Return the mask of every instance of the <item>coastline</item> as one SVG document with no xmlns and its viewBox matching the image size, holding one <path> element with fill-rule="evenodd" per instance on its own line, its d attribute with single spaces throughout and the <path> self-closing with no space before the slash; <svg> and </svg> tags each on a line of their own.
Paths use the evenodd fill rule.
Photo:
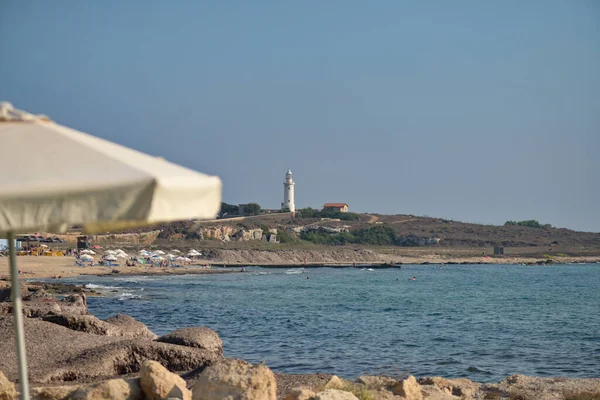
<svg viewBox="0 0 600 400">
<path fill-rule="evenodd" d="M 173 268 L 164 268 L 140 266 L 132 267 L 123 266 L 115 267 L 82 267 L 74 265 L 74 257 L 47 257 L 23 256 L 17 257 L 18 268 L 22 271 L 21 279 L 56 278 L 90 275 L 176 275 L 199 274 L 218 274 L 240 272 L 242 267 L 251 266 L 258 266 L 266 268 L 386 268 L 401 268 L 406 265 L 492 265 L 496 264 L 509 265 L 533 265 L 595 263 L 600 263 L 600 256 L 564 257 L 544 258 L 522 257 L 443 257 L 432 255 L 416 257 L 381 255 L 374 257 L 370 253 L 352 260 L 331 261 L 329 257 L 322 257 L 323 261 L 318 259 L 318 252 L 311 253 L 312 258 L 308 261 L 298 261 L 283 254 L 277 254 L 277 258 L 268 253 L 270 259 L 265 259 L 265 252 L 259 251 L 251 252 L 244 250 L 239 253 L 237 259 L 226 261 L 202 261 L 210 264 L 213 268 L 207 268 L 188 266 Z M 8 258 L 0 258 L 0 280 L 9 280 Z"/>
</svg>

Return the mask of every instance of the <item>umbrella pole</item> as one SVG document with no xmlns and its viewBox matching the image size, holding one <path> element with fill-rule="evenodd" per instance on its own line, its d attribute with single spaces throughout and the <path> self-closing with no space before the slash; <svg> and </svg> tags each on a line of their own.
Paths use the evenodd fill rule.
<svg viewBox="0 0 600 400">
<path fill-rule="evenodd" d="M 8 235 L 10 263 L 11 283 L 12 307 L 15 330 L 15 335 L 17 347 L 17 354 L 19 373 L 20 396 L 21 400 L 29 400 L 29 387 L 26 356 L 25 349 L 24 326 L 22 308 L 21 293 L 19 279 L 19 275 L 16 262 L 15 233 L 9 231 Z"/>
</svg>

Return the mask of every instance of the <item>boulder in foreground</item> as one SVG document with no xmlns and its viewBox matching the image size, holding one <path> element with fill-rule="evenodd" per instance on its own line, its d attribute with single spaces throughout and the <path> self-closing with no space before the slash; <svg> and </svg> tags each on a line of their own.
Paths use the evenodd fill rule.
<svg viewBox="0 0 600 400">
<path fill-rule="evenodd" d="M 179 376 L 170 372 L 158 362 L 152 361 L 145 361 L 141 367 L 140 384 L 146 400 L 161 400 L 169 398 L 175 398 L 183 400 L 192 400 L 192 395 L 191 391 L 187 389 L 185 381 Z"/>
<path fill-rule="evenodd" d="M 417 382 L 414 376 L 410 375 L 405 379 L 399 382 L 392 387 L 392 392 L 396 395 L 404 396 L 408 400 L 422 400 L 423 397 L 420 386 Z"/>
<path fill-rule="evenodd" d="M 224 359 L 206 368 L 200 375 L 194 384 L 192 389 L 193 395 L 193 400 L 219 400 L 223 399 L 234 400 L 276 400 L 276 383 L 275 376 L 269 368 L 261 364 L 253 365 L 242 360 L 232 359 Z"/>
<path fill-rule="evenodd" d="M 223 355 L 223 342 L 215 331 L 206 327 L 190 327 L 181 329 L 180 329 L 162 336 L 156 341 L 192 347 L 195 347 L 211 351 Z"/>
<path fill-rule="evenodd" d="M 17 397 L 17 392 L 13 383 L 7 379 L 2 371 L 0 371 L 0 400 L 11 400 Z"/>
</svg>

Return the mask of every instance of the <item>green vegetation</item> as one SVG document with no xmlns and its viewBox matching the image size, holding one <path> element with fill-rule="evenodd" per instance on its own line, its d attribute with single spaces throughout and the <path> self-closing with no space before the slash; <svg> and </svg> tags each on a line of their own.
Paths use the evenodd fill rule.
<svg viewBox="0 0 600 400">
<path fill-rule="evenodd" d="M 259 204 L 255 203 L 249 203 L 244 206 L 244 213 L 247 215 L 257 215 L 259 214 L 261 210 L 261 206 Z"/>
<path fill-rule="evenodd" d="M 239 206 L 235 205 L 233 205 L 222 202 L 221 205 L 221 209 L 219 215 L 223 215 L 227 214 L 228 215 L 239 215 Z"/>
<path fill-rule="evenodd" d="M 537 220 L 525 220 L 523 221 L 506 221 L 504 225 L 505 226 L 521 226 L 535 228 L 550 228 L 553 227 L 549 224 L 543 224 L 545 225 L 540 224 Z"/>
<path fill-rule="evenodd" d="M 412 236 L 398 236 L 392 228 L 382 225 L 377 225 L 372 227 L 356 230 L 351 232 L 329 233 L 325 231 L 310 231 L 301 233 L 300 239 L 316 244 L 331 245 L 359 244 L 364 245 L 391 246 L 419 246 L 419 238 Z"/>
<path fill-rule="evenodd" d="M 297 239 L 288 232 L 284 230 L 280 229 L 277 234 L 277 238 L 280 243 L 291 243 L 297 241 Z"/>
<path fill-rule="evenodd" d="M 341 212 L 329 209 L 324 209 L 321 211 L 309 207 L 302 209 L 298 210 L 296 214 L 297 218 L 325 218 L 338 219 L 346 221 L 357 221 L 360 219 L 360 215 L 355 213 L 345 212 Z"/>
</svg>

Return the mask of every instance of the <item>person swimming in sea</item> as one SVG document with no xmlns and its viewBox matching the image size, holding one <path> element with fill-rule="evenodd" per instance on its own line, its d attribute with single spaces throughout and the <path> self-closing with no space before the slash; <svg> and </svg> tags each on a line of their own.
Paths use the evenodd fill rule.
<svg viewBox="0 0 600 400">
<path fill-rule="evenodd" d="M 410 281 L 416 281 L 416 277 L 412 276 L 414 277 L 407 279 Z"/>
</svg>

